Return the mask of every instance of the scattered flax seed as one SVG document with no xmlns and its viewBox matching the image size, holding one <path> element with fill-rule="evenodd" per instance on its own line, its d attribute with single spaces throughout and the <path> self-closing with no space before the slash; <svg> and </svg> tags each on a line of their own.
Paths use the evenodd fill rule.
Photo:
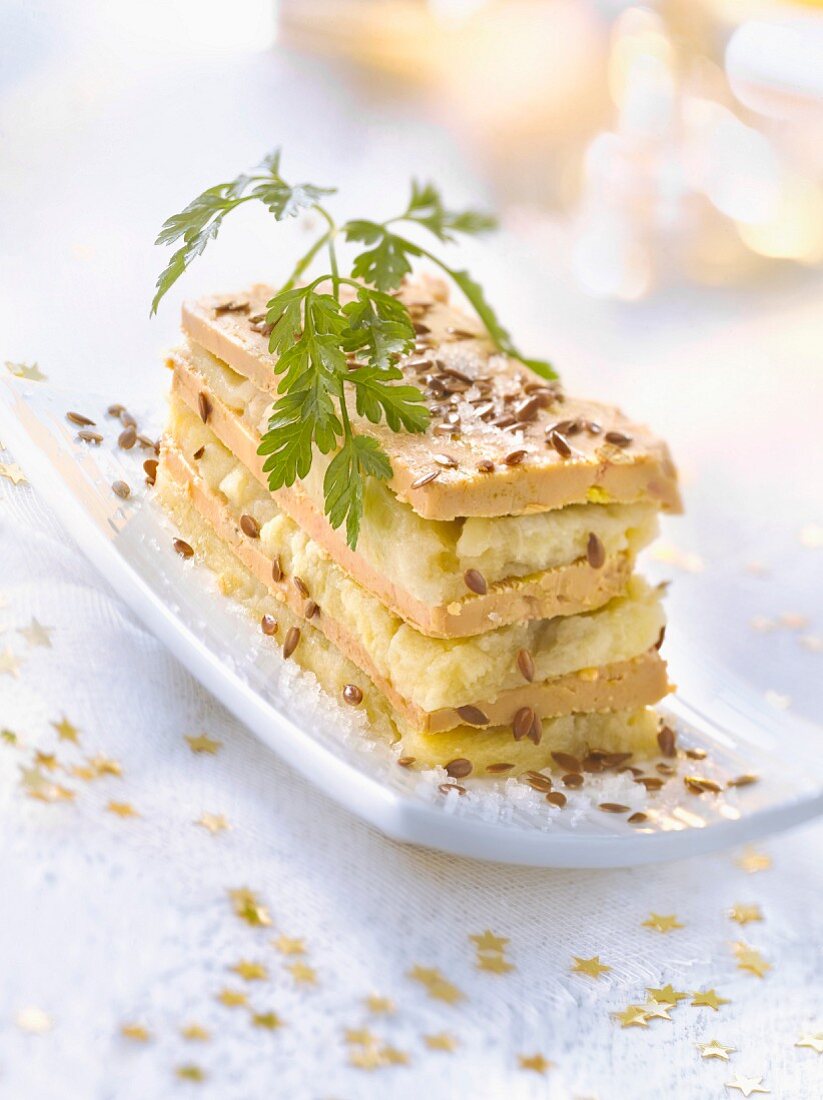
<svg viewBox="0 0 823 1100">
<path fill-rule="evenodd" d="M 432 331 L 428 326 L 423 323 L 419 321 L 414 321 L 413 326 L 414 330 L 417 335 L 424 335 L 428 334 Z"/>
<path fill-rule="evenodd" d="M 477 463 L 477 468 L 479 472 L 489 474 L 494 472 L 495 466 L 491 460 L 484 459 Z"/>
<path fill-rule="evenodd" d="M 429 484 L 435 480 L 440 476 L 440 469 L 434 470 L 420 476 L 412 482 L 410 488 L 413 489 L 418 489 Z"/>
<path fill-rule="evenodd" d="M 524 706 L 517 711 L 512 722 L 512 728 L 514 739 L 519 741 L 526 737 L 531 729 L 535 715 L 532 707 Z"/>
<path fill-rule="evenodd" d="M 257 520 L 251 514 L 242 514 L 240 520 L 240 527 L 243 533 L 250 538 L 255 539 L 259 538 L 260 534 L 260 526 Z"/>
<path fill-rule="evenodd" d="M 95 427 L 95 421 L 85 415 L 72 411 L 66 412 L 66 419 L 73 424 L 82 427 Z"/>
<path fill-rule="evenodd" d="M 450 778 L 459 779 L 464 778 L 471 774 L 473 767 L 472 762 L 465 758 L 458 758 L 451 761 L 445 765 L 445 769 Z"/>
<path fill-rule="evenodd" d="M 143 462 L 143 467 L 146 477 L 146 481 L 149 486 L 153 486 L 155 484 L 157 475 L 158 463 L 156 459 L 148 459 Z"/>
<path fill-rule="evenodd" d="M 656 769 L 660 774 L 671 777 L 677 775 L 677 767 L 661 762 L 656 765 Z"/>
<path fill-rule="evenodd" d="M 661 753 L 664 757 L 672 758 L 676 756 L 676 739 L 674 731 L 668 726 L 664 725 L 658 733 L 657 738 L 658 743 Z"/>
<path fill-rule="evenodd" d="M 630 807 L 622 804 L 606 802 L 598 805 L 598 809 L 605 812 L 618 814 L 627 813 L 630 811 Z"/>
<path fill-rule="evenodd" d="M 542 793 L 548 793 L 552 788 L 552 779 L 538 771 L 532 770 L 528 770 L 519 777 L 533 789 Z"/>
<path fill-rule="evenodd" d="M 632 437 L 618 431 L 613 430 L 605 433 L 604 437 L 605 441 L 619 447 L 628 447 L 632 442 Z"/>
<path fill-rule="evenodd" d="M 128 450 L 132 448 L 136 442 L 137 436 L 135 428 L 132 426 L 128 426 L 121 432 L 118 438 L 118 446 L 122 449 Z"/>
<path fill-rule="evenodd" d="M 567 800 L 565 795 L 558 791 L 552 791 L 545 795 L 547 802 L 560 808 L 565 807 Z"/>
<path fill-rule="evenodd" d="M 689 748 L 685 750 L 685 754 L 689 759 L 696 760 L 704 760 L 708 755 L 706 750 L 701 748 Z"/>
<path fill-rule="evenodd" d="M 304 613 L 306 619 L 311 619 L 319 612 L 319 606 L 315 601 L 309 600 L 305 606 Z"/>
<path fill-rule="evenodd" d="M 446 469 L 454 469 L 458 467 L 458 461 L 451 456 L 444 453 L 439 453 L 432 456 L 435 463 L 439 466 Z"/>
<path fill-rule="evenodd" d="M 697 776 L 684 776 L 684 784 L 691 793 L 700 794 L 707 792 L 714 793 L 720 793 L 722 789 L 720 785 L 711 779 Z"/>
<path fill-rule="evenodd" d="M 588 537 L 586 553 L 588 563 L 593 569 L 598 570 L 602 568 L 605 563 L 606 557 L 605 547 L 602 541 L 595 532 L 591 532 Z"/>
<path fill-rule="evenodd" d="M 412 756 L 402 756 L 397 759 L 397 764 L 402 767 L 407 768 L 411 767 L 416 761 L 416 757 Z"/>
<path fill-rule="evenodd" d="M 126 411 L 124 406 L 118 403 L 114 403 L 107 407 L 107 415 L 118 418 Z"/>
<path fill-rule="evenodd" d="M 759 781 L 759 777 L 753 774 L 744 774 L 727 781 L 727 787 L 742 787 L 754 784 Z"/>
<path fill-rule="evenodd" d="M 559 455 L 563 458 L 570 458 L 572 454 L 572 449 L 567 439 L 555 429 L 548 433 L 547 442 L 555 451 Z"/>
<path fill-rule="evenodd" d="M 535 714 L 531 727 L 528 734 L 529 738 L 535 746 L 539 745 L 542 739 L 542 724 L 537 714 Z"/>
<path fill-rule="evenodd" d="M 100 444 L 103 440 L 103 436 L 99 433 L 86 429 L 81 429 L 78 433 L 78 438 L 84 442 L 92 444 L 96 446 Z"/>
<path fill-rule="evenodd" d="M 581 787 L 584 782 L 584 777 L 579 773 L 573 772 L 567 774 L 562 777 L 562 781 L 566 787 L 573 788 L 573 789 Z"/>
<path fill-rule="evenodd" d="M 602 758 L 602 762 L 606 768 L 618 767 L 623 764 L 631 758 L 633 754 L 632 752 L 616 752 L 605 754 Z"/>
<path fill-rule="evenodd" d="M 558 751 L 551 753 L 552 758 L 560 767 L 569 772 L 582 772 L 582 765 L 578 758 L 568 753 Z"/>
<path fill-rule="evenodd" d="M 154 451 L 154 452 L 159 454 L 159 442 L 155 441 L 143 434 L 137 434 L 136 439 L 140 446 L 145 449 Z"/>
<path fill-rule="evenodd" d="M 473 705 L 465 705 L 456 708 L 456 712 L 467 724 L 480 726 L 489 724 L 489 720 L 485 713 L 479 708 Z"/>
<path fill-rule="evenodd" d="M 627 819 L 630 824 L 638 824 L 646 822 L 648 819 L 648 815 L 643 812 L 635 812 Z"/>
<path fill-rule="evenodd" d="M 113 482 L 111 487 L 116 496 L 122 499 L 127 499 L 130 495 L 131 490 L 128 484 L 122 480 L 118 480 Z"/>
<path fill-rule="evenodd" d="M 187 559 L 192 557 L 194 553 L 193 548 L 185 541 L 179 538 L 175 538 L 173 541 L 174 548 L 178 554 Z"/>
<path fill-rule="evenodd" d="M 447 795 L 450 791 L 456 791 L 461 796 L 466 794 L 466 789 L 458 784 L 456 783 L 442 783 L 438 788 L 440 792 Z"/>
<path fill-rule="evenodd" d="M 349 683 L 344 686 L 342 694 L 345 702 L 352 706 L 357 706 L 362 702 L 363 696 L 362 690 L 355 684 Z M 400 758 L 404 760 L 409 758 Z"/>
<path fill-rule="evenodd" d="M 516 766 L 512 763 L 504 762 L 498 762 L 486 766 L 486 772 L 490 774 L 500 774 L 510 770 Z"/>
<path fill-rule="evenodd" d="M 261 629 L 264 635 L 269 636 L 276 636 L 278 629 L 278 624 L 276 619 L 270 614 L 264 614 L 261 619 Z"/>
<path fill-rule="evenodd" d="M 468 589 L 478 595 L 484 595 L 488 592 L 487 583 L 483 575 L 477 569 L 471 568 L 464 571 L 464 581 Z"/>
<path fill-rule="evenodd" d="M 529 650 L 523 648 L 518 651 L 516 661 L 519 671 L 528 682 L 533 682 L 535 673 L 535 667 L 533 658 Z"/>
<path fill-rule="evenodd" d="M 288 659 L 294 652 L 300 640 L 301 635 L 300 628 L 293 626 L 287 631 L 283 647 L 283 655 L 284 659 Z"/>
<path fill-rule="evenodd" d="M 512 452 L 505 456 L 503 460 L 504 464 L 511 467 L 521 464 L 527 456 L 527 451 L 520 449 Z"/>
<path fill-rule="evenodd" d="M 279 557 L 280 556 L 275 556 L 272 563 L 272 578 L 277 584 L 283 579 L 283 572 Z"/>
<path fill-rule="evenodd" d="M 212 411 L 212 404 L 209 398 L 202 390 L 198 395 L 198 408 L 200 417 L 203 423 L 207 423 Z"/>
<path fill-rule="evenodd" d="M 665 781 L 661 777 L 647 776 L 641 776 L 636 778 L 637 783 L 644 786 L 647 791 L 656 791 L 662 789 Z"/>
<path fill-rule="evenodd" d="M 203 456 L 205 449 L 205 445 L 201 445 L 193 454 L 192 456 L 194 460 L 199 460 Z"/>
<path fill-rule="evenodd" d="M 214 307 L 215 316 L 220 316 L 225 313 L 232 312 L 237 312 L 248 313 L 250 308 L 249 302 L 244 300 L 231 300 L 219 304 Z"/>
</svg>

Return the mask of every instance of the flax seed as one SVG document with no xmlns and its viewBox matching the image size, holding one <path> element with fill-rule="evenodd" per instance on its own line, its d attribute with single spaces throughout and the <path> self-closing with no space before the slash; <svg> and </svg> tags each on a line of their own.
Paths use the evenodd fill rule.
<svg viewBox="0 0 823 1100">
<path fill-rule="evenodd" d="M 342 694 L 345 702 L 352 706 L 357 706 L 363 701 L 363 691 L 355 684 L 349 683 L 344 686 Z"/>
<path fill-rule="evenodd" d="M 283 647 L 283 655 L 284 659 L 288 659 L 294 652 L 300 640 L 301 635 L 300 628 L 293 626 L 287 631 Z"/>
<path fill-rule="evenodd" d="M 240 527 L 243 533 L 248 537 L 254 539 L 258 539 L 260 535 L 260 526 L 257 520 L 251 514 L 243 514 L 240 518 Z"/>
<path fill-rule="evenodd" d="M 533 657 L 528 649 L 522 648 L 517 653 L 516 661 L 518 669 L 526 681 L 533 682 L 535 673 L 535 667 Z"/>
<path fill-rule="evenodd" d="M 487 582 L 481 573 L 477 569 L 471 568 L 464 571 L 464 582 L 469 590 L 479 595 L 485 595 L 487 592 Z"/>
<path fill-rule="evenodd" d="M 489 720 L 483 711 L 479 708 L 473 705 L 464 705 L 455 709 L 457 713 L 467 724 L 479 726 L 487 725 Z"/>
<path fill-rule="evenodd" d="M 261 629 L 264 635 L 269 636 L 275 636 L 278 630 L 278 623 L 272 615 L 268 614 L 264 614 L 261 619 Z"/>
<path fill-rule="evenodd" d="M 193 548 L 185 541 L 179 538 L 175 538 L 173 541 L 174 548 L 178 554 L 187 559 L 192 557 L 194 553 Z"/>
<path fill-rule="evenodd" d="M 598 570 L 602 568 L 606 559 L 606 554 L 604 545 L 602 541 L 595 532 L 591 532 L 588 537 L 586 553 L 588 563 L 593 569 Z"/>
</svg>

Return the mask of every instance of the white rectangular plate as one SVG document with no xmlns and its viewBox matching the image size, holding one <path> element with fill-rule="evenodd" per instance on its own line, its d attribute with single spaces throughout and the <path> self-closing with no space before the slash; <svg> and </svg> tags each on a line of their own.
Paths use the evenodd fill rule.
<svg viewBox="0 0 823 1100">
<path fill-rule="evenodd" d="M 821 729 L 788 714 L 769 713 L 755 693 L 713 663 L 700 661 L 670 628 L 666 649 L 685 693 L 670 698 L 663 710 L 678 731 L 679 743 L 708 749 L 707 761 L 679 763 L 680 776 L 650 796 L 626 774 L 590 777 L 581 791 L 567 791 L 568 805 L 560 811 L 518 780 L 466 780 L 466 794 L 440 792 L 445 772 L 420 773 L 398 767 L 391 748 L 371 737 L 362 716 L 342 709 L 320 690 L 312 677 L 281 659 L 244 612 L 219 594 L 210 573 L 195 561 L 183 561 L 172 549 L 173 528 L 143 486 L 143 451 L 122 452 L 114 444 L 121 425 L 104 415 L 108 399 L 11 378 L 0 380 L 0 435 L 33 484 L 95 567 L 187 669 L 266 744 L 331 798 L 394 839 L 473 858 L 546 867 L 612 867 L 679 858 L 754 839 L 808 820 L 823 811 L 823 763 L 813 749 Z M 751 772 L 761 777 L 754 785 L 699 795 L 687 793 L 681 777 L 691 771 L 720 781 Z M 99 448 L 80 441 L 64 414 L 71 408 L 92 416 L 107 439 Z M 638 827 L 596 808 L 603 801 L 622 802 L 648 814 L 648 822 Z M 132 498 L 122 502 L 110 489 L 117 478 L 132 486 Z M 155 432 L 161 420 L 159 407 L 152 418 Z"/>
</svg>

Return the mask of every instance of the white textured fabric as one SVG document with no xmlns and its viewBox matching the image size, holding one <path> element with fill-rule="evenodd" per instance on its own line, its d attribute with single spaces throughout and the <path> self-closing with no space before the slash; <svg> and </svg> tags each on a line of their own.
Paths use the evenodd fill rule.
<svg viewBox="0 0 823 1100">
<path fill-rule="evenodd" d="M 820 824 L 769 842 L 773 868 L 750 876 L 727 853 L 668 866 L 601 873 L 547 872 L 481 865 L 395 845 L 346 815 L 285 768 L 215 703 L 138 623 L 96 576 L 25 485 L 0 484 L 0 593 L 9 601 L 0 613 L 0 654 L 7 645 L 20 658 L 19 677 L 0 674 L 0 725 L 18 732 L 21 745 L 0 744 L 0 899 L 0 1095 L 18 1100 L 132 1100 L 190 1094 L 229 1100 L 330 1097 L 600 1097 L 719 1097 L 735 1075 L 762 1076 L 776 1097 L 819 1096 L 821 1064 L 813 1050 L 793 1046 L 801 1033 L 820 1029 L 823 1013 Z M 99 751 L 121 762 L 124 776 L 65 781 L 79 792 L 74 803 L 45 804 L 24 795 L 19 769 L 37 747 L 70 764 Z M 731 1002 L 716 1012 L 681 1002 L 672 1020 L 624 1030 L 609 1015 L 668 982 L 686 992 L 713 987 Z M 409 1056 L 409 1063 L 366 1071 L 349 1066 L 344 1030 L 363 1027 Z M 505 974 L 478 972 L 469 935 L 489 929 L 510 939 L 507 957 L 517 969 Z M 271 910 L 272 928 L 251 928 L 233 914 L 227 889 L 252 887 Z M 456 1006 L 433 1000 L 406 973 L 414 965 L 436 967 L 466 995 Z M 221 1006 L 214 997 L 224 987 L 245 988 L 256 1011 L 276 1010 L 285 1025 L 275 1032 L 251 1027 L 248 1010 Z M 741 938 L 760 949 L 773 968 L 763 980 L 737 969 L 730 943 Z M 598 954 L 613 970 L 598 980 L 570 972 L 572 957 Z M 266 962 L 271 978 L 246 984 L 227 968 L 244 958 Z M 33 1006 L 49 1014 L 51 1031 L 33 1035 L 14 1023 L 19 1012 Z M 737 1049 L 729 1063 L 702 1060 L 694 1043 L 716 1039 Z M 758 903 L 766 919 L 741 929 L 726 913 L 735 903 Z M 642 926 L 651 911 L 676 914 L 684 927 L 664 935 Z M 280 933 L 305 938 L 306 958 L 281 956 L 271 942 Z M 217 755 L 191 753 L 183 735 L 205 732 L 223 743 Z M 31 646 L 23 634 L 32 617 L 53 629 L 50 646 Z M 393 999 L 394 1016 L 371 1017 L 363 1001 L 373 991 Z M 233 827 L 214 836 L 192 823 L 205 813 L 225 814 Z M 285 964 L 305 960 L 317 970 L 317 986 L 298 985 Z M 429 1050 L 423 1034 L 450 1032 L 459 1044 L 453 1053 Z M 65 716 L 80 729 L 80 745 L 58 740 L 51 724 Z M 118 1028 L 137 1020 L 155 1036 L 147 1045 L 123 1039 Z M 209 1043 L 186 1042 L 178 1029 L 194 1020 L 213 1032 Z M 543 1076 L 519 1066 L 519 1056 L 539 1053 L 554 1064 Z M 200 1085 L 177 1079 L 174 1068 L 193 1062 L 209 1075 Z M 130 802 L 141 816 L 124 820 L 104 809 L 109 800 Z"/>
</svg>

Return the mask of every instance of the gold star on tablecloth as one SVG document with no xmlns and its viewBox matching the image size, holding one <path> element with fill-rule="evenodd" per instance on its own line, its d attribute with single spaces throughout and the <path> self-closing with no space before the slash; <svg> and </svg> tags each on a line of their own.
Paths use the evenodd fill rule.
<svg viewBox="0 0 823 1100">
<path fill-rule="evenodd" d="M 472 934 L 468 937 L 475 944 L 477 951 L 503 952 L 510 941 L 505 937 L 501 937 L 497 936 L 488 929 L 481 934 Z"/>
<path fill-rule="evenodd" d="M 20 661 L 11 648 L 7 646 L 0 653 L 0 674 L 6 674 L 18 679 L 20 672 Z"/>
<path fill-rule="evenodd" d="M 735 1052 L 736 1048 L 725 1046 L 717 1040 L 711 1040 L 710 1042 L 696 1045 L 703 1059 L 718 1059 L 729 1062 L 729 1054 Z"/>
<path fill-rule="evenodd" d="M 365 1070 L 373 1070 L 381 1067 L 384 1063 L 380 1049 L 375 1045 L 368 1045 L 349 1051 L 349 1063 L 352 1067 Z"/>
<path fill-rule="evenodd" d="M 652 912 L 646 920 L 642 922 L 643 927 L 647 927 L 662 933 L 667 933 L 674 930 L 683 928 L 685 926 L 680 923 L 674 914 L 667 915 L 663 915 Z"/>
<path fill-rule="evenodd" d="M 285 935 L 281 935 L 271 942 L 282 954 L 289 955 L 304 955 L 306 951 L 303 938 L 292 938 Z"/>
<path fill-rule="evenodd" d="M 272 922 L 268 907 L 259 900 L 252 890 L 245 888 L 233 889 L 228 891 L 236 915 L 253 926 L 270 926 Z"/>
<path fill-rule="evenodd" d="M 51 771 L 58 769 L 58 761 L 55 753 L 48 753 L 41 750 L 35 750 L 34 760 L 37 765 Z"/>
<path fill-rule="evenodd" d="M 429 997 L 451 1004 L 455 1004 L 464 999 L 464 994 L 455 986 L 445 978 L 437 968 L 426 968 L 416 965 L 408 973 L 408 977 L 422 984 L 426 989 Z"/>
<path fill-rule="evenodd" d="M 823 1032 L 803 1034 L 794 1045 L 801 1048 L 809 1048 L 815 1050 L 817 1054 L 823 1053 Z"/>
<path fill-rule="evenodd" d="M 251 1017 L 251 1022 L 253 1026 L 268 1030 L 275 1030 L 283 1026 L 283 1022 L 276 1012 L 270 1011 L 266 1012 L 254 1012 Z"/>
<path fill-rule="evenodd" d="M 246 981 L 258 981 L 268 979 L 268 971 L 265 965 L 259 962 L 242 959 L 237 963 L 228 968 L 237 974 Z"/>
<path fill-rule="evenodd" d="M 695 1007 L 709 1007 L 717 1011 L 721 1005 L 730 1003 L 730 1001 L 718 995 L 714 989 L 710 989 L 703 991 L 693 992 L 691 1005 Z"/>
<path fill-rule="evenodd" d="M 76 744 L 79 740 L 79 729 L 72 724 L 64 715 L 59 722 L 50 723 L 57 732 L 59 740 L 64 741 L 68 741 Z"/>
<path fill-rule="evenodd" d="M 376 1044 L 377 1040 L 373 1033 L 369 1029 L 365 1028 L 346 1029 L 344 1033 L 345 1041 L 349 1044 L 366 1046 Z"/>
<path fill-rule="evenodd" d="M 71 801 L 75 796 L 75 792 L 59 784 L 54 783 L 37 768 L 29 768 L 21 767 L 21 782 L 29 797 L 43 802 L 50 803 L 61 801 Z"/>
<path fill-rule="evenodd" d="M 763 920 L 763 916 L 760 907 L 755 904 L 735 904 L 729 911 L 729 915 L 730 919 L 742 925 L 752 922 L 758 922 Z"/>
<path fill-rule="evenodd" d="M 770 1090 L 761 1086 L 763 1079 L 761 1076 L 755 1077 L 746 1077 L 738 1076 L 732 1081 L 724 1083 L 727 1089 L 736 1089 L 743 1093 L 744 1097 L 749 1097 L 753 1094 L 758 1093 L 767 1094 Z"/>
<path fill-rule="evenodd" d="M 762 979 L 771 968 L 771 964 L 764 958 L 760 952 L 743 942 L 736 942 L 732 946 L 737 962 L 738 968 Z"/>
<path fill-rule="evenodd" d="M 365 998 L 366 1007 L 372 1013 L 376 1015 L 392 1015 L 395 1011 L 395 1006 L 393 1001 L 389 998 L 375 994 L 372 994 Z"/>
<path fill-rule="evenodd" d="M 5 361 L 5 367 L 14 377 L 32 381 L 45 381 L 48 377 L 40 371 L 37 363 L 30 364 Z"/>
<path fill-rule="evenodd" d="M 661 988 L 646 987 L 646 991 L 652 1000 L 658 1003 L 676 1006 L 679 1001 L 688 998 L 688 993 L 676 990 L 669 983 Z"/>
<path fill-rule="evenodd" d="M 611 967 L 607 964 L 601 963 L 599 954 L 587 959 L 575 956 L 573 956 L 574 964 L 571 968 L 571 972 L 584 974 L 597 980 L 601 975 L 610 971 Z"/>
<path fill-rule="evenodd" d="M 499 955 L 494 955 L 478 954 L 476 962 L 478 970 L 502 974 L 513 970 L 514 966 Z"/>
<path fill-rule="evenodd" d="M 675 1006 L 666 1003 L 650 1000 L 643 1008 L 647 1019 L 649 1020 L 657 1018 L 671 1021 L 670 1009 Z"/>
<path fill-rule="evenodd" d="M 519 1067 L 524 1070 L 529 1070 L 543 1075 L 552 1065 L 551 1061 L 546 1060 L 542 1054 L 538 1053 L 529 1056 L 523 1055 L 518 1056 Z"/>
<path fill-rule="evenodd" d="M 180 1034 L 186 1041 L 209 1041 L 211 1037 L 211 1033 L 201 1025 L 197 1023 L 190 1023 L 181 1027 Z"/>
<path fill-rule="evenodd" d="M 441 1032 L 434 1034 L 427 1034 L 423 1036 L 424 1043 L 428 1049 L 447 1052 L 452 1052 L 456 1049 L 457 1041 L 453 1036 L 445 1032 Z"/>
<path fill-rule="evenodd" d="M 198 1083 L 203 1082 L 206 1078 L 206 1074 L 202 1067 L 195 1064 L 183 1064 L 175 1068 L 175 1074 L 179 1079 Z"/>
<path fill-rule="evenodd" d="M 54 628 L 45 626 L 38 621 L 35 617 L 32 616 L 29 627 L 18 628 L 18 633 L 22 635 L 29 645 L 33 647 L 51 647 L 51 642 L 50 635 Z"/>
<path fill-rule="evenodd" d="M 630 1005 L 622 1011 L 612 1013 L 613 1017 L 620 1022 L 622 1028 L 626 1028 L 634 1026 L 641 1027 L 648 1027 L 647 1014 L 644 1006 L 636 1005 Z"/>
<path fill-rule="evenodd" d="M 391 1045 L 385 1045 L 381 1051 L 383 1057 L 388 1065 L 405 1065 L 409 1064 L 409 1057 L 408 1053 L 397 1048 Z"/>
<path fill-rule="evenodd" d="M 122 818 L 140 817 L 139 812 L 133 807 L 131 803 L 115 801 L 109 801 L 105 808 L 109 812 Z"/>
<path fill-rule="evenodd" d="M 204 753 L 214 755 L 222 748 L 222 742 L 211 738 L 205 733 L 196 736 L 192 735 L 186 735 L 185 740 L 187 741 L 192 752 L 197 753 Z"/>
<path fill-rule="evenodd" d="M 151 1038 L 151 1034 L 147 1027 L 142 1024 L 135 1022 L 128 1022 L 121 1025 L 120 1032 L 123 1037 L 136 1042 L 148 1042 Z"/>
<path fill-rule="evenodd" d="M 316 985 L 317 981 L 316 971 L 309 965 L 301 961 L 297 961 L 286 965 L 286 969 L 291 973 L 294 979 L 297 984 Z"/>
<path fill-rule="evenodd" d="M 27 478 L 22 468 L 17 463 L 0 463 L 0 476 L 9 480 L 15 485 L 27 483 Z"/>
<path fill-rule="evenodd" d="M 52 1028 L 52 1021 L 49 1015 L 39 1007 L 29 1006 L 21 1009 L 15 1014 L 15 1023 L 19 1029 L 36 1034 L 44 1034 Z"/>
<path fill-rule="evenodd" d="M 203 828 L 213 835 L 230 828 L 230 824 L 225 816 L 221 814 L 204 813 L 194 824 Z"/>
<path fill-rule="evenodd" d="M 221 990 L 216 996 L 218 1002 L 227 1007 L 238 1007 L 246 1005 L 248 998 L 246 993 L 242 991 L 232 989 L 227 987 Z"/>
<path fill-rule="evenodd" d="M 770 869 L 772 865 L 772 861 L 771 856 L 767 853 L 748 848 L 744 852 L 736 861 L 738 866 L 746 872 L 751 874 Z"/>
</svg>

